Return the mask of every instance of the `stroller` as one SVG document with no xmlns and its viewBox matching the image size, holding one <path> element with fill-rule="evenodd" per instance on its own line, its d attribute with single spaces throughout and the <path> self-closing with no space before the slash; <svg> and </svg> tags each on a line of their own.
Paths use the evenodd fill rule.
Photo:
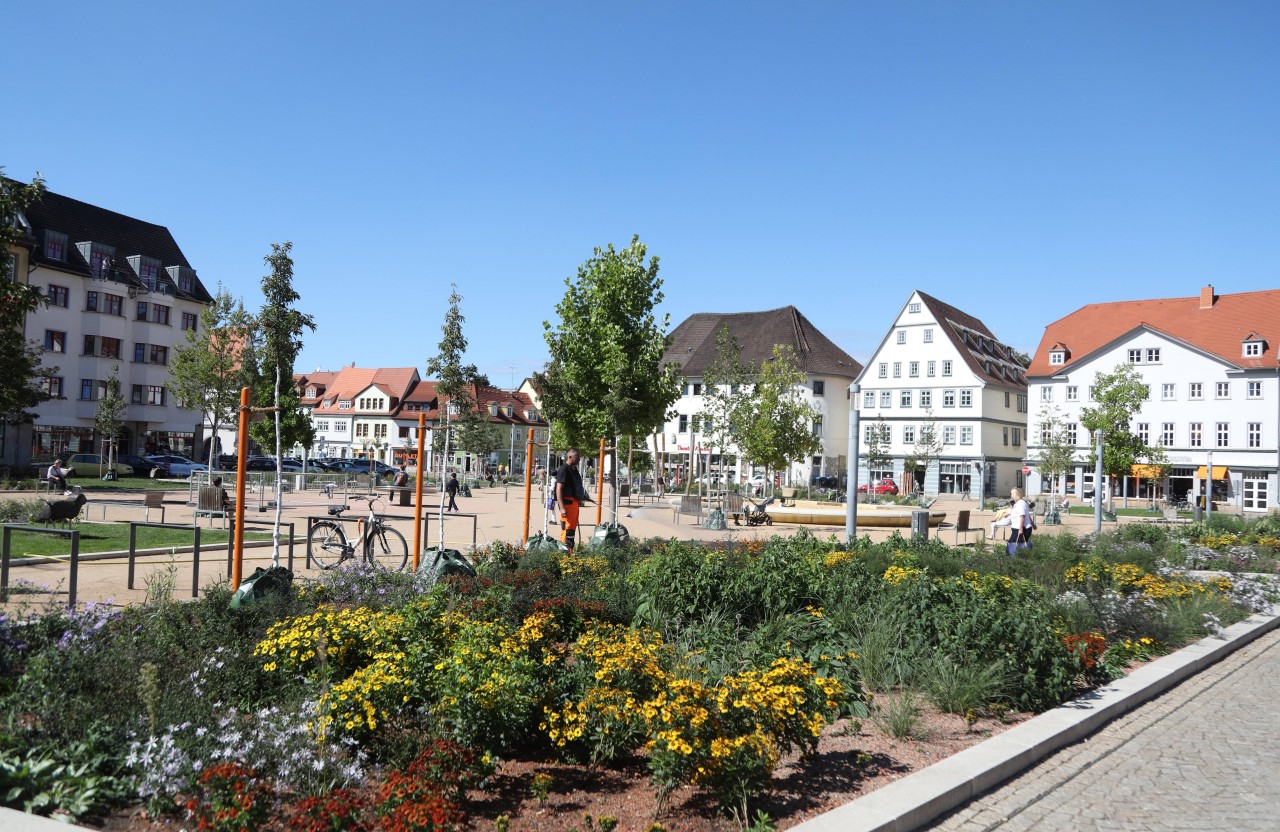
<svg viewBox="0 0 1280 832">
<path fill-rule="evenodd" d="M 771 526 L 773 521 L 766 509 L 777 498 L 771 497 L 759 503 L 744 497 L 741 516 L 745 525 L 750 526 L 767 525 Z M 737 515 L 735 515 L 735 525 L 739 525 Z"/>
</svg>

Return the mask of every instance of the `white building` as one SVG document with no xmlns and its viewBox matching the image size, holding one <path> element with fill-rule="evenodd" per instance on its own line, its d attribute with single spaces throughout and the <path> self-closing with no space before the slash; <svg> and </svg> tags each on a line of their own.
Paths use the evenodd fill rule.
<svg viewBox="0 0 1280 832">
<path fill-rule="evenodd" d="M 95 425 L 98 402 L 113 367 L 117 367 L 121 393 L 128 405 L 118 452 L 142 454 L 165 448 L 191 457 L 201 443 L 201 413 L 176 407 L 172 397 L 169 366 L 176 346 L 185 343 L 186 330 L 198 327 L 200 313 L 212 299 L 167 229 L 48 191 L 24 216 L 30 247 L 18 256 L 16 277 L 42 289 L 50 303 L 27 316 L 26 336 L 44 347 L 43 365 L 59 368 L 47 387 L 54 398 L 38 407 L 35 424 L 11 429 L 4 439 L 4 461 L 11 464 L 48 463 L 57 455 L 100 450 Z"/>
<path fill-rule="evenodd" d="M 1072 495 L 1092 490 L 1094 473 L 1085 466 L 1091 436 L 1080 426 L 1081 410 L 1092 405 L 1091 388 L 1097 373 L 1111 373 L 1119 363 L 1134 364 L 1149 387 L 1150 395 L 1130 428 L 1149 445 L 1163 445 L 1171 467 L 1169 476 L 1157 486 L 1158 496 L 1198 496 L 1205 491 L 1205 477 L 1212 465 L 1215 499 L 1226 501 L 1244 511 L 1263 511 L 1278 506 L 1277 468 L 1280 464 L 1277 435 L 1280 430 L 1280 290 L 1218 295 L 1207 285 L 1196 297 L 1088 305 L 1048 326 L 1029 369 L 1034 427 L 1051 407 L 1074 429 L 1077 465 L 1059 485 Z M 1136 476 L 1116 485 L 1116 495 L 1146 495 L 1146 481 Z M 1033 493 L 1050 489 L 1034 469 L 1030 484 Z M 1028 464 L 1035 469 L 1038 445 L 1028 447 Z"/>
<path fill-rule="evenodd" d="M 670 345 L 662 359 L 662 365 L 679 364 L 684 378 L 682 394 L 672 409 L 672 416 L 659 436 L 650 438 L 650 449 L 665 456 L 668 476 L 687 477 L 690 468 L 717 470 L 721 451 L 736 461 L 739 449 L 711 447 L 696 421 L 704 406 L 702 375 L 718 356 L 717 333 L 726 325 L 737 341 L 742 365 L 752 374 L 772 355 L 775 344 L 792 348 L 807 382 L 797 391 L 819 414 L 812 427 L 823 443 L 820 452 L 811 459 L 797 460 L 783 476 L 789 483 L 806 484 L 815 476 L 841 477 L 845 469 L 847 451 L 848 387 L 862 366 L 819 331 L 793 305 L 768 311 L 741 313 L 701 313 L 691 316 L 672 331 Z M 748 470 L 737 471 L 740 478 L 747 476 Z"/>
<path fill-rule="evenodd" d="M 1009 488 L 1022 485 L 1022 459 L 1027 420 L 1026 376 L 1015 351 L 998 340 L 982 321 L 917 290 L 912 293 L 860 375 L 860 456 L 866 453 L 868 437 L 876 430 L 886 437 L 891 463 L 884 470 L 868 470 L 864 461 L 860 467 L 859 481 L 891 476 L 904 491 L 904 461 L 915 452 L 923 427 L 932 416 L 935 432 L 943 439 L 939 462 L 914 472 L 916 489 L 934 493 L 965 493 L 991 495 L 1008 493 Z M 975 476 L 984 470 L 982 483 Z"/>
</svg>

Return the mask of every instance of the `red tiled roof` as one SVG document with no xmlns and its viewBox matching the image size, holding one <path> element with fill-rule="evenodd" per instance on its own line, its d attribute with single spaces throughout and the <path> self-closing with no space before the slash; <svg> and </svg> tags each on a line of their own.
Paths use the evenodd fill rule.
<svg viewBox="0 0 1280 832">
<path fill-rule="evenodd" d="M 1158 331 L 1242 369 L 1277 367 L 1280 342 L 1280 289 L 1218 295 L 1212 305 L 1202 309 L 1202 296 L 1095 304 L 1090 304 L 1048 325 L 1028 371 L 1032 375 L 1050 375 L 1058 373 L 1120 337 L 1140 327 Z M 1260 335 L 1268 343 L 1260 357 L 1243 357 L 1241 344 L 1252 336 Z M 1051 366 L 1047 361 L 1051 345 L 1065 345 L 1071 353 L 1067 364 Z"/>
<path fill-rule="evenodd" d="M 338 370 L 315 409 L 317 413 L 349 415 L 360 412 L 354 407 L 339 411 L 338 402 L 344 400 L 353 400 L 363 391 L 375 386 L 391 399 L 401 399 L 417 377 L 416 368 L 362 368 L 351 366 Z M 391 410 L 390 400 L 387 407 L 378 413 L 385 413 Z"/>
</svg>

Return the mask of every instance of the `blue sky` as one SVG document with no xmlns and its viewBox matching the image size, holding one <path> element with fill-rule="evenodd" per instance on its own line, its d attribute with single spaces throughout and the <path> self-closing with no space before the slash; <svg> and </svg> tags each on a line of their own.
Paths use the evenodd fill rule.
<svg viewBox="0 0 1280 832">
<path fill-rule="evenodd" d="M 1091 301 L 1193 295 L 1207 282 L 1226 292 L 1280 288 L 1280 4 L 1272 2 L 508 3 L 69 3 L 52 0 L 6 11 L 11 96 L 0 161 L 18 179 L 41 171 L 56 192 L 168 226 L 204 281 L 224 284 L 256 309 L 270 242 L 293 240 L 300 307 L 317 317 L 297 369 L 423 365 L 435 351 L 451 282 L 462 293 L 470 359 L 502 387 L 540 367 L 547 357 L 542 330 L 570 277 L 596 246 L 638 235 L 661 260 L 671 327 L 693 312 L 758 310 L 793 304 L 857 359 L 864 362 L 912 289 L 921 289 L 984 320 L 1003 341 L 1031 352 L 1048 323 Z"/>
</svg>

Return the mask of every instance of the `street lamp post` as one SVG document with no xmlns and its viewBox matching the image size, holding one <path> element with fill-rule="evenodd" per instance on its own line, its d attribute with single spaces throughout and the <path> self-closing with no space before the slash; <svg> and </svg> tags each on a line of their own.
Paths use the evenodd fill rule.
<svg viewBox="0 0 1280 832">
<path fill-rule="evenodd" d="M 848 444 L 846 482 L 846 536 L 848 544 L 852 545 L 856 536 L 857 512 L 858 464 L 859 401 L 860 385 L 856 381 L 848 387 L 849 397 Z"/>
</svg>

